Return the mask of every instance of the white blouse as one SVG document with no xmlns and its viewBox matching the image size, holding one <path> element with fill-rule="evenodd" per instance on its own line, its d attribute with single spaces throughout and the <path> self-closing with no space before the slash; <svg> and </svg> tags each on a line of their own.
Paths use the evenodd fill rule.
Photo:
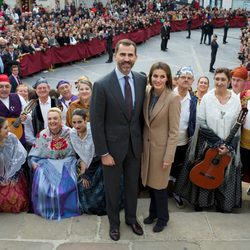
<svg viewBox="0 0 250 250">
<path fill-rule="evenodd" d="M 198 121 L 205 121 L 207 126 L 211 129 L 222 139 L 226 139 L 235 123 L 239 113 L 241 109 L 241 105 L 239 96 L 232 92 L 230 98 L 226 104 L 221 104 L 215 95 L 215 89 L 213 89 L 203 96 L 197 115 Z"/>
</svg>

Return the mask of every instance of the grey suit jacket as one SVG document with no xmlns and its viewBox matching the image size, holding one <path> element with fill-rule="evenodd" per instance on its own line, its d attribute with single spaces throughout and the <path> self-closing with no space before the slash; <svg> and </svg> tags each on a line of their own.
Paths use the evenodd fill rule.
<svg viewBox="0 0 250 250">
<path fill-rule="evenodd" d="M 90 109 L 90 120 L 93 139 L 95 146 L 96 154 L 101 156 L 109 152 L 115 160 L 121 162 L 127 154 L 130 138 L 132 143 L 132 147 L 135 157 L 139 158 L 141 156 L 142 146 L 142 126 L 141 128 L 142 109 L 145 93 L 145 89 L 147 81 L 145 76 L 135 72 L 132 73 L 134 79 L 135 93 L 135 104 L 132 116 L 131 121 L 127 118 L 125 108 L 125 103 L 115 71 L 114 69 L 113 71 L 101 79 L 94 83 Z"/>
</svg>

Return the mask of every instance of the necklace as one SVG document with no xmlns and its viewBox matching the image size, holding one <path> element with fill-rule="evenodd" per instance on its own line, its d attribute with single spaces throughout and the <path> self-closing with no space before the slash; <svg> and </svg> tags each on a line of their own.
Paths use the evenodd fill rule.
<svg viewBox="0 0 250 250">
<path fill-rule="evenodd" d="M 62 129 L 62 128 L 56 133 L 55 133 L 50 130 L 49 130 L 53 137 L 56 137 L 61 133 Z"/>
</svg>

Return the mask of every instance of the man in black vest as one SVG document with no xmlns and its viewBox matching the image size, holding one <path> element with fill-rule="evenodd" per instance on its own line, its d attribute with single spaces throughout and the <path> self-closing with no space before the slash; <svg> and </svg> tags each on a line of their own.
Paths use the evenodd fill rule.
<svg viewBox="0 0 250 250">
<path fill-rule="evenodd" d="M 47 118 L 48 110 L 52 107 L 57 107 L 58 103 L 57 99 L 49 96 L 50 88 L 50 86 L 45 78 L 41 77 L 36 82 L 33 86 L 35 90 L 38 97 L 37 103 L 33 111 L 32 112 L 32 119 L 33 133 L 35 137 L 41 130 L 42 130 L 47 127 L 48 123 Z"/>
</svg>

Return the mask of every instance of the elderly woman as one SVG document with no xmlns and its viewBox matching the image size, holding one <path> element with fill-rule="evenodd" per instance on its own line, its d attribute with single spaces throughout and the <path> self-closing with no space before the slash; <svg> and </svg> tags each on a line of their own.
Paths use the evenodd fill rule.
<svg viewBox="0 0 250 250">
<path fill-rule="evenodd" d="M 66 125 L 70 127 L 72 127 L 72 114 L 74 110 L 78 108 L 83 109 L 85 109 L 87 113 L 87 121 L 89 121 L 89 114 L 90 100 L 92 93 L 92 83 L 88 80 L 81 80 L 77 82 L 78 95 L 79 99 L 71 103 L 68 109 L 66 117 Z"/>
<path fill-rule="evenodd" d="M 25 162 L 27 154 L 24 148 L 20 142 L 15 135 L 9 132 L 7 119 L 0 117 L 0 212 L 16 213 L 28 210 L 29 201 L 28 196 L 28 188 L 26 180 L 22 171 L 22 166 Z"/>
<path fill-rule="evenodd" d="M 77 179 L 76 168 L 77 162 L 74 150 L 70 142 L 70 128 L 62 125 L 62 115 L 60 109 L 56 108 L 51 108 L 48 112 L 48 127 L 39 133 L 33 146 L 29 154 L 29 164 L 33 170 L 32 201 L 33 208 L 35 213 L 47 219 L 57 219 L 66 218 L 79 215 L 79 205 L 77 187 Z"/>
<path fill-rule="evenodd" d="M 231 212 L 234 207 L 241 207 L 241 170 L 239 162 L 239 135 L 234 136 L 232 140 L 228 141 L 227 139 L 230 134 L 239 114 L 241 107 L 240 100 L 238 96 L 228 89 L 231 78 L 229 69 L 225 68 L 217 68 L 214 77 L 214 84 L 215 88 L 207 93 L 202 99 L 197 116 L 197 126 L 185 164 L 183 167 L 176 185 L 175 192 L 186 199 L 192 204 L 193 204 L 196 211 L 200 211 L 204 208 L 215 206 L 217 211 L 224 212 Z M 208 148 L 216 149 L 217 155 L 216 159 L 220 159 L 219 157 L 231 155 L 231 161 L 225 169 L 224 178 L 221 185 L 210 189 L 201 187 L 192 183 L 189 178 L 189 174 L 193 167 L 195 161 L 204 158 L 205 153 Z M 214 176 L 208 172 L 204 172 L 203 176 L 208 176 L 212 175 L 215 179 L 219 177 Z"/>
</svg>

